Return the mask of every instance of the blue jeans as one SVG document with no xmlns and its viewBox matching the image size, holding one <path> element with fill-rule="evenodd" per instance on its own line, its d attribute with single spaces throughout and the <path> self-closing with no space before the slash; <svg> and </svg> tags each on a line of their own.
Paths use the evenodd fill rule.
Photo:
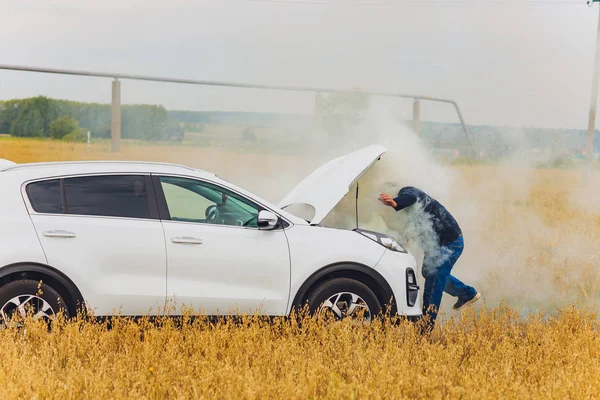
<svg viewBox="0 0 600 400">
<path fill-rule="evenodd" d="M 442 297 L 444 291 L 452 296 L 465 300 L 471 299 L 477 293 L 476 289 L 465 284 L 455 277 L 449 274 L 462 253 L 464 248 L 464 240 L 461 235 L 458 239 L 446 246 L 448 253 L 448 257 L 440 266 L 432 266 L 423 264 L 422 273 L 425 279 L 423 298 L 423 314 L 429 316 L 429 327 L 432 328 L 436 320 Z"/>
</svg>

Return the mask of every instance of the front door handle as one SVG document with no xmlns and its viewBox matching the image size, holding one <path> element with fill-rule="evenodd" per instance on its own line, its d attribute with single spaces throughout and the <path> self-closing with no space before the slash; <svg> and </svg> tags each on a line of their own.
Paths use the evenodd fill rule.
<svg viewBox="0 0 600 400">
<path fill-rule="evenodd" d="M 75 238 L 76 234 L 73 232 L 62 230 L 53 230 L 49 231 L 42 232 L 45 237 L 58 238 Z"/>
<path fill-rule="evenodd" d="M 172 239 L 171 237 L 171 242 L 178 244 L 187 244 L 198 245 L 203 243 L 202 239 L 191 237 L 173 237 Z"/>
</svg>

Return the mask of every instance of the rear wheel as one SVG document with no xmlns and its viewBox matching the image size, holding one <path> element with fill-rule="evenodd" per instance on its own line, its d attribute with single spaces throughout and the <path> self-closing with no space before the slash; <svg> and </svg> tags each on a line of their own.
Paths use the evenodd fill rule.
<svg viewBox="0 0 600 400">
<path fill-rule="evenodd" d="M 5 326 L 15 318 L 23 318 L 27 316 L 32 316 L 34 320 L 43 320 L 49 322 L 54 320 L 59 311 L 63 311 L 65 317 L 69 317 L 70 313 L 62 298 L 55 289 L 44 283 L 32 280 L 18 280 L 7 283 L 0 288 L 0 323 Z"/>
<path fill-rule="evenodd" d="M 330 314 L 334 319 L 339 320 L 346 318 L 358 318 L 370 321 L 381 312 L 381 306 L 374 292 L 367 286 L 361 282 L 348 278 L 335 278 L 321 283 L 310 292 L 307 298 L 309 309 L 312 314 Z"/>
</svg>

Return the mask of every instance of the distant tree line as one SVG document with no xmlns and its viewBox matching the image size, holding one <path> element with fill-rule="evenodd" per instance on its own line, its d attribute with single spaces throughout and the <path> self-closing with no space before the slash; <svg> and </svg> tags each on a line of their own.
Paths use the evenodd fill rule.
<svg viewBox="0 0 600 400">
<path fill-rule="evenodd" d="M 203 124 L 228 125 L 247 125 L 255 127 L 276 127 L 280 125 L 300 124 L 304 124 L 312 122 L 312 116 L 308 116 L 303 114 L 278 113 L 258 112 L 215 111 L 195 111 L 169 110 L 168 115 L 175 120 L 190 124 L 200 125 Z"/>
<path fill-rule="evenodd" d="M 313 122 L 317 123 L 333 136 L 342 135 L 350 138 L 362 119 L 369 105 L 369 97 L 359 91 L 349 94 L 317 95 L 314 115 L 255 112 L 194 111 L 173 110 L 167 111 L 162 105 L 125 105 L 121 106 L 122 118 L 122 137 L 128 139 L 159 140 L 182 140 L 186 127 L 200 133 L 205 124 L 226 125 L 242 125 L 249 127 L 265 127 L 287 131 L 290 126 L 297 127 L 301 132 L 314 129 Z M 40 97 L 0 101 L 0 132 L 23 137 L 49 137 L 73 140 L 84 140 L 88 129 L 94 138 L 109 138 L 111 134 L 111 108 L 110 104 L 86 103 Z M 585 148 L 587 131 L 580 129 L 550 129 L 529 127 L 517 128 L 503 126 L 469 125 L 469 129 L 476 146 L 488 154 L 505 155 L 526 148 L 555 148 L 578 152 Z M 461 124 L 422 121 L 422 137 L 430 147 L 457 149 L 470 151 Z M 252 140 L 255 135 L 252 129 L 248 128 L 243 133 L 245 140 Z M 594 145 L 600 152 L 600 133 L 596 131 Z"/>
<path fill-rule="evenodd" d="M 94 138 L 109 138 L 111 134 L 111 106 L 107 104 L 89 103 L 52 99 L 42 96 L 32 98 L 0 101 L 0 133 L 9 133 L 14 136 L 27 137 L 53 137 L 58 138 L 79 130 L 91 131 Z M 121 105 L 122 137 L 128 139 L 163 140 L 171 139 L 173 135 L 182 136 L 177 121 L 170 118 L 165 108 L 160 105 Z M 56 129 L 51 129 L 54 123 Z"/>
<path fill-rule="evenodd" d="M 568 153 L 580 153 L 586 147 L 587 139 L 587 131 L 583 129 L 547 128 L 526 127 L 518 128 L 506 126 L 470 125 L 468 127 L 474 142 L 477 148 L 484 151 L 490 156 L 508 155 L 520 151 L 538 149 L 551 149 L 558 150 Z M 422 137 L 434 148 L 458 148 L 468 152 L 468 144 L 461 123 L 446 123 L 422 121 Z M 594 136 L 594 148 L 600 152 L 600 132 L 596 130 Z"/>
</svg>

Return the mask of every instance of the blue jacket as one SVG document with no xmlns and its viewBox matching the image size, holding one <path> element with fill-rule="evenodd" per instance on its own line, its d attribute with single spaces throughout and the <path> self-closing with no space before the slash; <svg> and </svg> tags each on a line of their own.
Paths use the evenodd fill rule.
<svg viewBox="0 0 600 400">
<path fill-rule="evenodd" d="M 399 191 L 398 195 L 394 200 L 398 205 L 394 208 L 398 211 L 410 206 L 417 202 L 421 203 L 425 212 L 430 214 L 432 219 L 433 227 L 438 236 L 438 241 L 441 246 L 445 246 L 453 242 L 461 236 L 462 232 L 457 222 L 447 209 L 434 199 L 421 190 L 414 187 L 409 186 L 403 188 Z"/>
</svg>

